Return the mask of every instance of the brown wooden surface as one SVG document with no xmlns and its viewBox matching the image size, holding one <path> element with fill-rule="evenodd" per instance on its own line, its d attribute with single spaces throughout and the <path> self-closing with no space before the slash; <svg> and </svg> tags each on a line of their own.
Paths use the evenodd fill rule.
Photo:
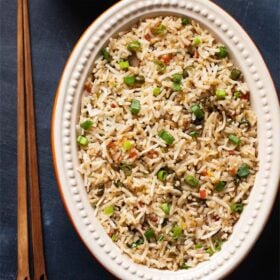
<svg viewBox="0 0 280 280">
<path fill-rule="evenodd" d="M 26 280 L 30 279 L 29 272 L 28 238 L 28 219 L 27 196 L 26 160 L 26 146 L 25 139 L 26 135 L 25 128 L 25 109 L 24 86 L 24 67 L 23 48 L 24 50 L 23 41 L 23 11 L 22 0 L 18 0 L 18 16 L 17 50 L 17 72 L 17 123 L 17 185 L 18 189 L 17 190 L 17 211 L 18 219 L 17 223 L 18 231 L 18 240 L 17 247 L 18 253 L 18 265 L 17 280 Z"/>
<path fill-rule="evenodd" d="M 40 196 L 38 172 L 37 156 L 36 133 L 35 118 L 33 94 L 32 71 L 29 24 L 28 0 L 23 0 L 23 9 L 24 49 L 25 83 L 26 110 L 27 116 L 27 139 L 28 161 L 29 188 L 30 200 L 30 207 L 32 239 L 33 266 L 34 268 L 34 280 L 47 280 L 45 269 L 45 265 L 43 245 L 42 230 L 41 213 Z"/>
<path fill-rule="evenodd" d="M 28 0 L 18 0 L 18 92 L 18 271 L 17 280 L 26 280 L 30 279 L 29 266 L 29 258 L 28 249 L 29 239 L 32 235 L 32 257 L 34 271 L 33 276 L 33 280 L 46 280 L 45 264 L 44 257 L 41 218 L 40 196 L 37 159 L 36 135 L 32 77 L 32 71 L 29 24 L 28 5 Z M 28 165 L 28 172 L 30 212 L 31 230 L 32 234 L 28 236 L 28 227 L 27 174 L 26 165 Z M 28 156 L 26 158 L 26 149 Z"/>
</svg>

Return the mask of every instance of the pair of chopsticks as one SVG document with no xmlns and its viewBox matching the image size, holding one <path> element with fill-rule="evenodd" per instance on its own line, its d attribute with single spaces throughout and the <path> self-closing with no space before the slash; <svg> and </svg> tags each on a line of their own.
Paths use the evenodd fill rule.
<svg viewBox="0 0 280 280">
<path fill-rule="evenodd" d="M 17 158 L 17 191 L 18 207 L 17 211 L 18 217 L 18 245 L 18 267 L 17 280 L 30 280 L 29 259 L 29 242 L 30 238 L 28 228 L 29 219 L 28 210 L 28 196 L 30 204 L 30 224 L 32 240 L 32 255 L 34 274 L 34 280 L 46 280 L 45 264 L 44 257 L 41 218 L 40 194 L 39 185 L 36 142 L 35 121 L 33 93 L 31 56 L 28 10 L 28 5 L 27 0 L 18 0 L 17 15 L 17 71 Z"/>
</svg>

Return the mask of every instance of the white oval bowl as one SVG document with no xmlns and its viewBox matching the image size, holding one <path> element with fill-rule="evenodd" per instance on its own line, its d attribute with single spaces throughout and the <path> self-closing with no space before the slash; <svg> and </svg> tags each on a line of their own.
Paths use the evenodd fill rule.
<svg viewBox="0 0 280 280">
<path fill-rule="evenodd" d="M 280 156 L 280 111 L 276 92 L 268 70 L 260 54 L 251 39 L 235 20 L 220 8 L 209 1 L 201 0 L 123 0 L 109 9 L 93 22 L 80 39 L 74 49 L 66 65 L 58 88 L 53 111 L 52 128 L 52 147 L 56 175 L 63 202 L 76 230 L 89 250 L 105 268 L 121 279 L 173 279 L 220 279 L 237 266 L 249 251 L 259 235 L 265 224 L 277 193 L 279 176 Z M 249 202 L 236 225 L 232 234 L 229 239 L 223 246 L 221 251 L 213 255 L 209 261 L 201 263 L 194 268 L 188 270 L 172 271 L 152 269 L 135 263 L 121 252 L 119 248 L 109 238 L 95 216 L 88 200 L 81 175 L 76 171 L 79 164 L 77 155 L 76 134 L 75 128 L 80 111 L 80 100 L 85 81 L 100 50 L 106 43 L 110 37 L 119 31 L 132 25 L 140 18 L 150 17 L 159 15 L 184 15 L 194 19 L 199 22 L 230 49 L 231 56 L 242 70 L 251 93 L 252 106 L 258 117 L 258 146 L 260 166 L 254 186 L 249 197 Z"/>
</svg>

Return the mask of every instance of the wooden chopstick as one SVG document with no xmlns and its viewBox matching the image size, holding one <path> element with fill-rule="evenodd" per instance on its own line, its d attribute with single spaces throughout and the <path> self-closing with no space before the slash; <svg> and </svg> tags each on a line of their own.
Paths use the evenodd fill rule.
<svg viewBox="0 0 280 280">
<path fill-rule="evenodd" d="M 45 269 L 44 251 L 42 234 L 41 211 L 37 158 L 36 137 L 35 117 L 33 95 L 32 70 L 31 58 L 30 37 L 29 25 L 28 4 L 27 0 L 18 0 L 18 92 L 18 271 L 17 280 L 30 280 L 29 266 L 28 242 L 28 215 L 27 192 L 27 177 L 26 160 L 28 158 L 28 174 L 31 223 L 33 263 L 34 274 L 33 278 L 36 280 L 47 280 Z M 27 150 L 28 157 L 26 159 L 26 151 Z M 27 126 L 27 134 L 26 131 L 26 124 Z"/>
<path fill-rule="evenodd" d="M 29 184 L 31 224 L 32 236 L 32 244 L 34 275 L 34 280 L 47 280 L 45 269 L 44 251 L 42 233 L 41 211 L 40 194 L 38 172 L 37 156 L 36 133 L 35 118 L 33 94 L 32 68 L 31 59 L 30 37 L 29 24 L 28 0 L 23 0 L 23 20 L 24 38 L 25 82 L 26 109 L 27 117 L 27 139 L 28 161 Z"/>
<path fill-rule="evenodd" d="M 17 280 L 30 280 L 29 267 L 28 240 L 28 217 L 27 194 L 26 162 L 26 147 L 25 138 L 26 134 L 25 129 L 25 113 L 24 80 L 24 59 L 23 52 L 24 54 L 23 37 L 23 4 L 22 0 L 18 0 L 17 17 L 17 70 L 17 140 L 17 209 L 17 213 L 18 219 L 17 223 L 18 241 L 17 245 L 18 255 L 18 265 Z"/>
</svg>

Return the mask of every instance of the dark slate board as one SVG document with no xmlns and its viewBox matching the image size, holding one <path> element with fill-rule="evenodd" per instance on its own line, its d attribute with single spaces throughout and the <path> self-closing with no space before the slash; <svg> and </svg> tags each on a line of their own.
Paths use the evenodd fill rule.
<svg viewBox="0 0 280 280">
<path fill-rule="evenodd" d="M 32 47 L 37 124 L 37 138 L 39 145 L 39 164 L 41 188 L 47 272 L 49 280 L 59 280 L 115 279 L 102 268 L 86 249 L 75 232 L 66 214 L 59 196 L 53 170 L 50 146 L 50 125 L 52 109 L 56 88 L 66 60 L 78 38 L 89 24 L 104 10 L 117 1 L 110 0 L 104 1 L 90 0 L 75 1 L 65 0 L 30 0 Z M 0 280 L 14 280 L 16 276 L 16 147 L 16 0 L 0 0 L 0 91 L 1 95 L 0 108 L 0 122 L 1 126 L 0 139 L 0 216 Z M 280 86 L 279 35 L 280 1 L 276 0 L 254 0 L 214 0 L 221 6 L 239 21 L 239 22 L 252 37 L 262 54 L 270 70 L 279 93 Z M 227 279 L 278 279 L 279 249 L 279 203 L 277 203 L 261 236 L 245 261 L 230 275 Z"/>
</svg>

